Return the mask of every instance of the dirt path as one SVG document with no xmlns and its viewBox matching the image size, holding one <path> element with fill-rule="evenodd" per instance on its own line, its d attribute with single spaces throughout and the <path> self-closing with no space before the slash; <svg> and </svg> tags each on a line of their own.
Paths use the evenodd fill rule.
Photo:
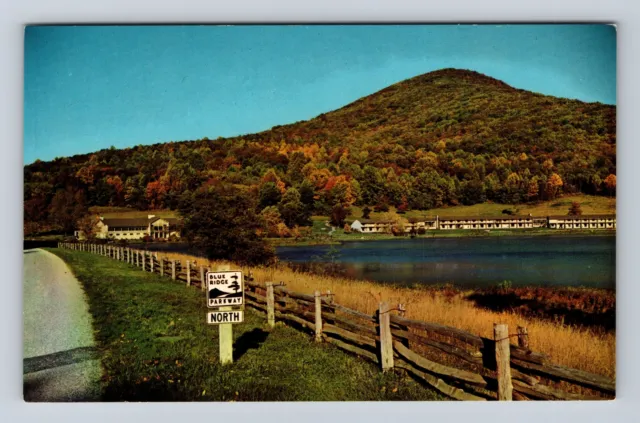
<svg viewBox="0 0 640 423">
<path fill-rule="evenodd" d="M 101 374 L 100 362 L 96 353 L 89 311 L 84 293 L 79 282 L 73 275 L 67 265 L 57 256 L 40 249 L 24 250 L 23 257 L 23 371 L 24 397 L 25 401 L 99 401 L 99 381 Z"/>
</svg>

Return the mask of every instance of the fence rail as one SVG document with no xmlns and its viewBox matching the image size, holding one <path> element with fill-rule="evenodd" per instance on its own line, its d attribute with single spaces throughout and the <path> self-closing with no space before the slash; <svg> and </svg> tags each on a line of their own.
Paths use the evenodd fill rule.
<svg viewBox="0 0 640 423">
<path fill-rule="evenodd" d="M 245 281 L 245 299 L 247 305 L 266 314 L 269 325 L 274 326 L 276 320 L 284 321 L 314 335 L 316 340 L 325 342 L 378 364 L 385 371 L 395 368 L 404 370 L 450 398 L 460 400 L 604 400 L 615 398 L 615 380 L 606 377 L 554 364 L 547 355 L 532 351 L 529 347 L 527 328 L 517 327 L 517 333 L 510 334 L 506 325 L 494 325 L 494 339 L 481 337 L 456 328 L 409 319 L 402 316 L 404 309 L 403 305 L 393 308 L 382 302 L 378 311 L 372 315 L 348 308 L 334 301 L 334 295 L 317 291 L 312 295 L 290 291 L 281 284 L 257 284 L 248 277 Z M 205 290 L 204 277 L 209 268 L 190 261 L 168 260 L 148 251 L 106 244 L 76 243 L 58 243 L 59 248 L 78 250 L 99 254 L 184 283 L 189 286 Z M 518 344 L 510 343 L 513 338 Z"/>
</svg>

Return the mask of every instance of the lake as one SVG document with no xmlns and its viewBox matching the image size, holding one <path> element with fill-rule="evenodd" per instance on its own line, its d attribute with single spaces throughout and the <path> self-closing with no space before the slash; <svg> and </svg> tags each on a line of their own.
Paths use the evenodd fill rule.
<svg viewBox="0 0 640 423">
<path fill-rule="evenodd" d="M 493 286 L 505 280 L 511 281 L 513 286 L 580 286 L 606 288 L 615 288 L 615 236 L 509 236 L 501 237 L 420 238 L 378 241 L 349 241 L 335 247 L 339 250 L 333 259 L 346 277 L 406 285 L 451 283 L 466 287 L 484 287 Z M 281 260 L 296 263 L 328 261 L 329 246 L 301 246 L 297 247 L 278 247 L 277 252 Z"/>
</svg>

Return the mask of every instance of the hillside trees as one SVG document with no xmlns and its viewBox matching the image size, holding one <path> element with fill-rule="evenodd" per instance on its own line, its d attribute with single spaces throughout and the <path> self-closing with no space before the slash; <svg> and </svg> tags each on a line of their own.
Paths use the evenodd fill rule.
<svg viewBox="0 0 640 423">
<path fill-rule="evenodd" d="M 56 192 L 52 199 L 49 214 L 52 222 L 56 225 L 60 227 L 63 232 L 67 233 L 71 233 L 75 230 L 77 221 L 86 214 L 87 210 L 85 199 L 84 191 L 76 191 L 70 186 L 65 189 L 61 189 Z"/>
<path fill-rule="evenodd" d="M 305 217 L 315 213 L 329 216 L 336 205 L 422 209 L 487 201 L 513 203 L 551 199 L 570 192 L 615 196 L 616 152 L 615 107 L 549 97 L 514 89 L 494 79 L 468 71 L 442 70 L 407 80 L 316 119 L 277 127 L 265 132 L 227 139 L 174 142 L 116 150 L 112 148 L 49 162 L 38 161 L 25 167 L 24 220 L 36 223 L 30 227 L 56 226 L 69 217 L 55 215 L 73 213 L 62 210 L 59 196 L 54 206 L 53 200 L 58 190 L 84 191 L 86 206 L 124 206 L 140 210 L 178 207 L 182 193 L 222 184 L 245 188 L 255 197 L 257 214 L 267 207 L 276 206 L 289 223 L 303 221 L 295 217 L 301 202 Z M 300 201 L 282 201 L 290 188 L 297 189 Z"/>
</svg>

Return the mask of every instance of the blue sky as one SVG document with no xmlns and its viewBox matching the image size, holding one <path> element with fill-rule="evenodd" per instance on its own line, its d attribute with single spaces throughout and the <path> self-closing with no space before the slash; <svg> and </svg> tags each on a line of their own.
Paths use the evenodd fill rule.
<svg viewBox="0 0 640 423">
<path fill-rule="evenodd" d="M 112 146 L 120 148 L 143 144 L 245 134 L 266 130 L 273 126 L 308 119 L 342 106 L 394 83 L 426 72 L 449 67 L 472 69 L 502 80 L 515 87 L 555 96 L 616 104 L 616 28 L 604 25 L 436 25 L 397 26 L 57 26 L 27 27 L 25 37 L 25 94 L 24 163 L 95 151 Z"/>
</svg>

